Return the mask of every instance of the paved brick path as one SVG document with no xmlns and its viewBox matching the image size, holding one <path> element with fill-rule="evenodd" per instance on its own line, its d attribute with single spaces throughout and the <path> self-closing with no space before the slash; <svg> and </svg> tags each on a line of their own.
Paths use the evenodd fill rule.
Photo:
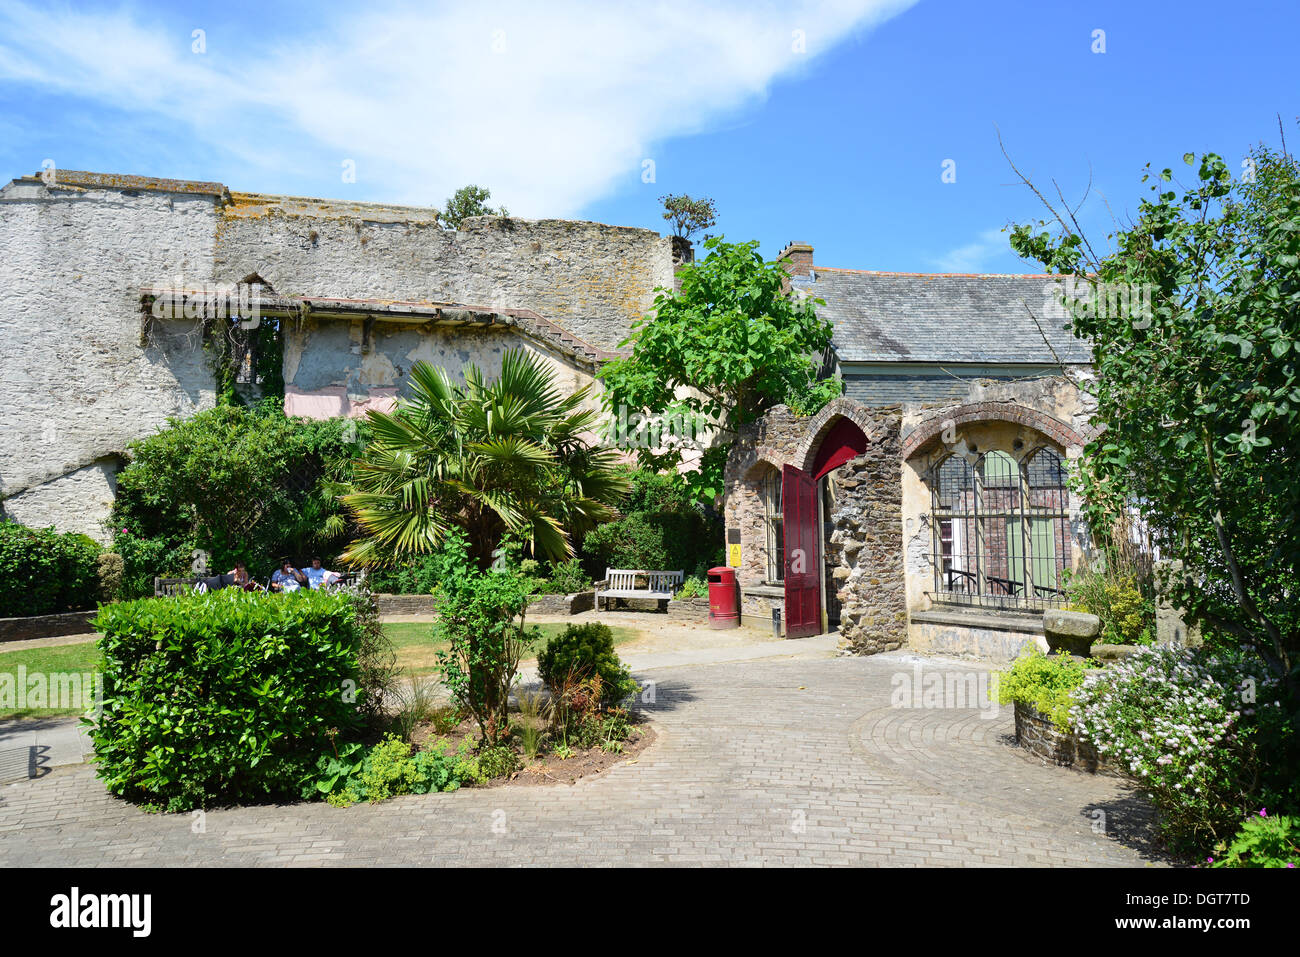
<svg viewBox="0 0 1300 957">
<path fill-rule="evenodd" d="M 615 864 L 1143 865 L 1148 819 L 1144 804 L 1117 781 L 1039 765 L 999 739 L 1012 730 L 1009 708 L 987 721 L 976 710 L 890 708 L 891 675 L 912 672 L 912 658 L 895 656 L 738 662 L 665 668 L 640 675 L 656 680 L 656 701 L 649 711 L 660 738 L 639 760 L 573 786 L 472 789 L 340 810 L 318 803 L 208 811 L 200 834 L 191 815 L 148 815 L 106 795 L 87 767 L 60 768 L 41 779 L 0 788 L 0 865 L 489 864 Z M 925 669 L 969 670 L 971 666 L 931 660 Z"/>
</svg>

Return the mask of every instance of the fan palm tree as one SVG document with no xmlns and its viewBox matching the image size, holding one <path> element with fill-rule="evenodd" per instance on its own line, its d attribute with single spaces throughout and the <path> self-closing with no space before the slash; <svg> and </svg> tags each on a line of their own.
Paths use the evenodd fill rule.
<svg viewBox="0 0 1300 957">
<path fill-rule="evenodd" d="M 341 559 L 351 565 L 385 565 L 402 556 L 435 550 L 452 527 L 462 527 L 480 567 L 486 567 L 503 534 L 511 533 L 524 540 L 538 558 L 561 559 L 573 556 L 573 536 L 612 516 L 611 507 L 628 489 L 616 468 L 618 458 L 614 450 L 590 445 L 585 436 L 596 429 L 600 412 L 585 407 L 590 385 L 564 397 L 540 358 L 518 349 L 505 353 L 499 378 L 489 383 L 476 365 L 465 366 L 465 386 L 456 385 L 444 370 L 419 361 L 410 372 L 410 395 L 393 413 L 368 412 L 374 438 L 356 464 L 352 490 L 342 498 L 362 532 Z"/>
</svg>

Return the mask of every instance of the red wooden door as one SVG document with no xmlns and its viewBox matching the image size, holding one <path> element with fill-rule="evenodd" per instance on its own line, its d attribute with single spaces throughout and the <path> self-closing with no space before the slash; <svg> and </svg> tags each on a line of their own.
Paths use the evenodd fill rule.
<svg viewBox="0 0 1300 957">
<path fill-rule="evenodd" d="M 787 464 L 782 473 L 782 505 L 784 536 L 784 584 L 786 635 L 792 638 L 816 635 L 821 632 L 820 578 L 817 533 L 817 485 L 812 475 Z"/>
</svg>

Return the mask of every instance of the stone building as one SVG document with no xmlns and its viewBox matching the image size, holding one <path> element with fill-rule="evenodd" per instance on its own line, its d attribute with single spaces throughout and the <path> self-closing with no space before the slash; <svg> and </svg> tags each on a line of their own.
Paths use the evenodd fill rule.
<svg viewBox="0 0 1300 957">
<path fill-rule="evenodd" d="M 544 358 L 567 389 L 584 387 L 672 279 L 683 252 L 652 231 L 580 222 L 479 217 L 446 231 L 433 209 L 240 193 L 221 184 L 60 171 L 13 180 L 0 190 L 0 373 L 8 388 L 0 449 L 0 504 L 5 518 L 106 538 L 115 476 L 129 442 L 215 402 L 219 385 L 211 348 L 218 330 L 232 346 L 224 357 L 239 389 L 256 396 L 270 368 L 282 381 L 290 415 L 355 416 L 393 404 L 416 360 L 458 371 L 471 361 L 493 374 L 506 350 L 520 347 Z M 1088 436 L 1089 411 L 1080 384 L 1089 373 L 1089 353 L 1069 333 L 1050 277 L 899 274 L 819 267 L 809 244 L 793 243 L 780 253 L 793 293 L 825 300 L 818 312 L 834 324 L 833 359 L 846 394 L 808 420 L 779 407 L 739 436 L 727 464 L 726 527 L 747 621 L 799 636 L 838 627 L 848 649 L 866 653 L 900 647 L 1005 656 L 1041 634 L 1041 608 L 1061 603 L 1061 572 L 1078 565 L 1087 543 L 1064 478 Z"/>
<path fill-rule="evenodd" d="M 1067 329 L 1055 279 L 1046 276 L 942 275 L 885 273 L 816 267 L 808 244 L 791 244 L 780 254 L 794 289 L 825 300 L 818 313 L 830 319 L 846 395 L 807 420 L 781 406 L 747 429 L 733 448 L 727 467 L 726 525 L 729 545 L 739 545 L 738 572 L 745 620 L 793 636 L 838 628 L 846 647 L 861 654 L 900 648 L 1010 658 L 1028 641 L 1041 641 L 1041 610 L 1063 603 L 1062 571 L 1079 567 L 1087 544 L 1065 477 L 1088 437 L 1088 403 L 1079 385 L 1089 374 L 1089 352 Z"/>
<path fill-rule="evenodd" d="M 54 175 L 21 177 L 0 188 L 0 378 L 6 383 L 5 422 L 0 434 L 0 498 L 5 516 L 25 524 L 83 532 L 101 540 L 123 451 L 131 440 L 156 432 L 169 416 L 183 416 L 214 404 L 217 386 L 211 355 L 213 324 L 201 321 L 206 309 L 232 297 L 244 313 L 235 324 L 277 328 L 287 412 L 308 415 L 357 415 L 392 403 L 413 363 L 422 358 L 456 371 L 472 360 L 491 374 L 508 348 L 522 348 L 544 356 L 570 389 L 592 381 L 593 372 L 653 302 L 655 288 L 673 283 L 670 240 L 651 231 L 582 222 L 477 217 L 446 231 L 434 209 L 239 193 L 219 184 L 58 170 Z M 236 357 L 241 388 L 257 391 L 254 357 L 247 351 Z"/>
</svg>

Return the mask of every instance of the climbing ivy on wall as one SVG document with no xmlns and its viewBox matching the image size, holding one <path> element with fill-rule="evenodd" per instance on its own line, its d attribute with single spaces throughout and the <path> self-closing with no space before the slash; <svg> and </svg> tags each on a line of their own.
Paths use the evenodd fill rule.
<svg viewBox="0 0 1300 957">
<path fill-rule="evenodd" d="M 218 319 L 207 329 L 205 347 L 214 377 L 217 405 L 244 405 L 262 399 L 284 399 L 283 362 L 284 332 L 282 320 L 263 318 L 255 328 L 245 329 L 237 321 Z M 239 372 L 246 355 L 250 358 L 251 382 L 239 382 Z"/>
</svg>

